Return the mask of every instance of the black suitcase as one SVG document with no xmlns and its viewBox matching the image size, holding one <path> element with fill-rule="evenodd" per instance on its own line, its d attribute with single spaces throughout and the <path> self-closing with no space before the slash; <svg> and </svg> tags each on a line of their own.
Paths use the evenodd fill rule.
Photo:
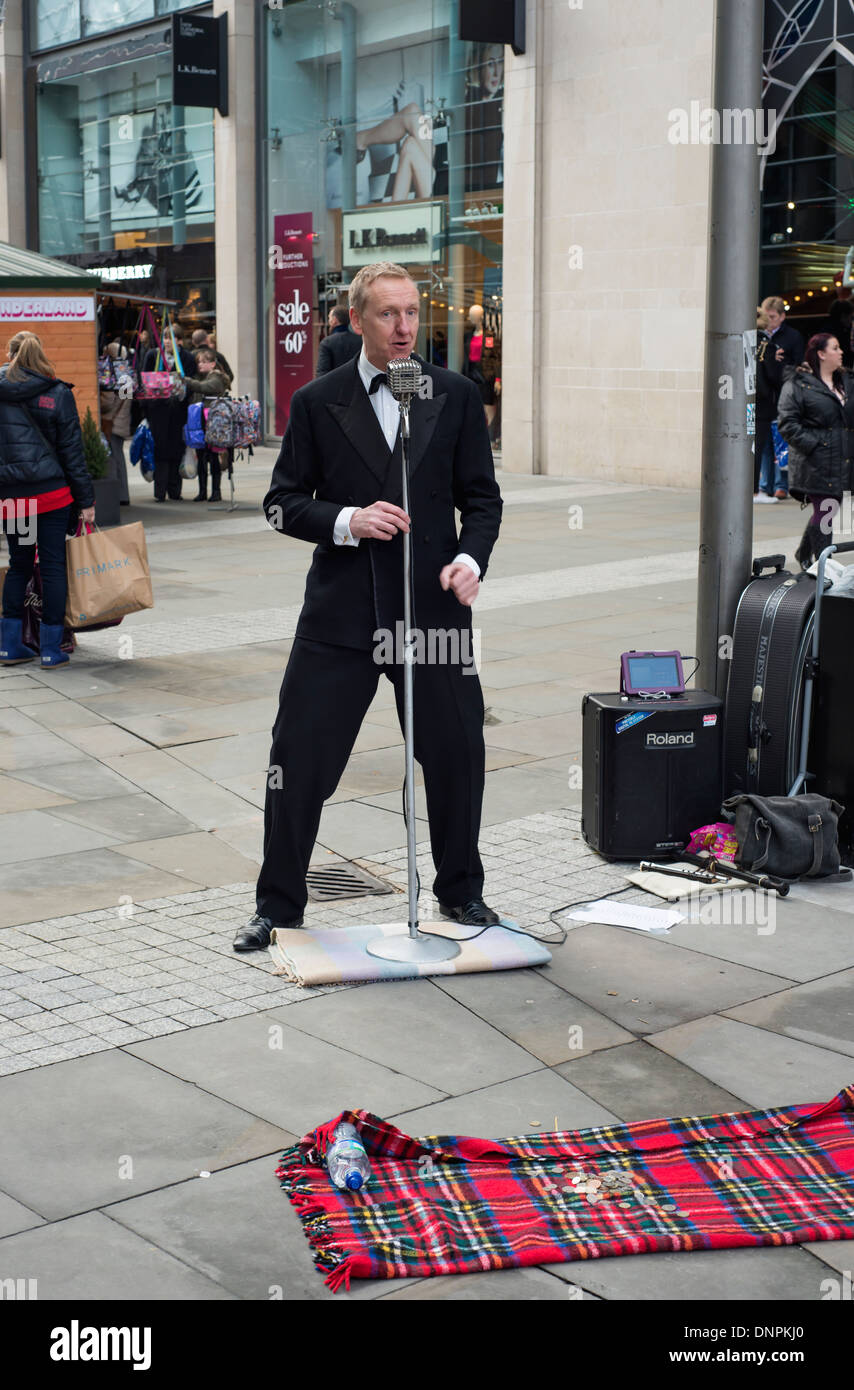
<svg viewBox="0 0 854 1390">
<path fill-rule="evenodd" d="M 586 843 L 607 859 L 633 860 L 671 857 L 684 849 L 692 830 L 720 818 L 721 795 L 723 702 L 713 694 L 692 689 L 669 700 L 644 699 L 614 693 L 585 695 L 582 705 L 582 835 Z"/>
<path fill-rule="evenodd" d="M 753 578 L 742 593 L 736 612 L 726 702 L 724 770 L 724 794 L 752 793 L 768 796 L 788 794 L 797 773 L 800 752 L 804 673 L 812 637 L 816 589 L 816 578 L 807 574 L 793 575 L 784 569 L 785 557 L 781 555 L 754 560 Z M 761 572 L 772 566 L 770 576 Z"/>
</svg>

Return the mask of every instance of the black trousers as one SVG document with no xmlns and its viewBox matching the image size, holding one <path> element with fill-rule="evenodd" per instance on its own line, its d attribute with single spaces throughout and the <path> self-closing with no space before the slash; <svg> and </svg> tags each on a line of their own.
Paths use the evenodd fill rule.
<svg viewBox="0 0 854 1390">
<path fill-rule="evenodd" d="M 274 729 L 265 805 L 264 859 L 257 886 L 257 912 L 280 923 L 301 916 L 307 900 L 305 877 L 317 835 L 323 804 L 335 791 L 382 673 L 394 684 L 399 721 L 403 729 L 403 664 L 377 665 L 372 651 L 342 647 L 296 638 L 280 691 L 280 706 Z M 485 767 L 483 728 L 484 707 L 479 679 L 473 667 L 451 663 L 414 665 L 414 753 L 423 770 L 435 874 L 433 891 L 444 905 L 456 906 L 482 895 L 484 875 L 478 847 Z M 401 754 L 401 784 L 404 777 L 404 758 Z M 401 845 L 406 838 L 401 825 Z"/>
<path fill-rule="evenodd" d="M 211 493 L 219 493 L 221 486 L 221 456 L 219 452 L 206 449 L 197 449 L 199 497 L 207 497 L 207 490 L 208 472 L 210 469 Z"/>
</svg>

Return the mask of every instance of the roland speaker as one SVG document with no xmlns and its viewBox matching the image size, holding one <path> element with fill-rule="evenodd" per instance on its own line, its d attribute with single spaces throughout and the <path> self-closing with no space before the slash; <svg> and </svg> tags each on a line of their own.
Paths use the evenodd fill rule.
<svg viewBox="0 0 854 1390">
<path fill-rule="evenodd" d="M 618 694 L 589 694 L 582 703 L 582 834 L 585 841 L 606 858 L 618 860 L 652 859 L 675 855 L 684 848 L 693 829 L 721 819 L 723 703 L 713 694 L 692 690 L 666 701 L 622 697 Z"/>
<path fill-rule="evenodd" d="M 526 5 L 525 0 L 460 0 L 460 39 L 469 41 L 510 45 L 517 56 L 525 52 L 525 23 Z"/>
</svg>

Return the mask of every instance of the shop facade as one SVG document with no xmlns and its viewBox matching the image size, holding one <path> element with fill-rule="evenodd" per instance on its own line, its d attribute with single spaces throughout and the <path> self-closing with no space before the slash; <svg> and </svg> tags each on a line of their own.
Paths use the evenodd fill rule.
<svg viewBox="0 0 854 1390">
<path fill-rule="evenodd" d="M 172 104 L 172 13 L 184 10 L 210 14 L 210 8 L 171 0 L 34 0 L 30 4 L 25 98 L 28 130 L 28 238 L 33 249 L 84 268 L 130 293 L 176 300 L 179 318 L 189 329 L 210 324 L 216 313 L 214 124 L 212 110 Z"/>
<path fill-rule="evenodd" d="M 458 0 L 428 0 L 390 5 L 383 0 L 344 0 L 326 5 L 298 0 L 261 7 L 259 40 L 262 93 L 261 170 L 260 355 L 263 365 L 268 433 L 282 434 L 293 390 L 313 377 L 319 343 L 332 307 L 346 304 L 348 285 L 360 266 L 382 258 L 405 264 L 417 283 L 423 305 L 417 351 L 429 362 L 462 370 L 472 310 L 483 309 L 485 373 L 500 397 L 503 285 L 504 144 L 504 46 L 460 40 Z"/>
<path fill-rule="evenodd" d="M 849 6 L 810 0 L 789 16 L 767 0 L 763 84 L 763 96 L 773 140 L 763 163 L 761 294 L 784 297 L 788 318 L 806 338 L 829 328 L 849 339 L 842 344 L 849 366 L 854 362 L 850 341 L 854 278 L 854 10 Z"/>
</svg>

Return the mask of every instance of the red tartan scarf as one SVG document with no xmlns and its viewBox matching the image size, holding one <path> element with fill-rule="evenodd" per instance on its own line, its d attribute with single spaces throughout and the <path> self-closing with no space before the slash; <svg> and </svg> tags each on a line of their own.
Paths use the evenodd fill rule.
<svg viewBox="0 0 854 1390">
<path fill-rule="evenodd" d="M 702 1117 L 670 1118 L 491 1141 L 459 1136 L 416 1140 L 364 1110 L 348 1111 L 310 1133 L 284 1154 L 276 1174 L 299 1214 L 319 1268 L 334 1291 L 351 1279 L 439 1275 L 658 1251 L 685 1251 L 854 1238 L 854 1084 L 827 1103 Z M 359 1193 L 335 1189 L 322 1162 L 331 1134 L 341 1119 L 356 1124 L 371 1162 L 371 1182 Z"/>
</svg>

